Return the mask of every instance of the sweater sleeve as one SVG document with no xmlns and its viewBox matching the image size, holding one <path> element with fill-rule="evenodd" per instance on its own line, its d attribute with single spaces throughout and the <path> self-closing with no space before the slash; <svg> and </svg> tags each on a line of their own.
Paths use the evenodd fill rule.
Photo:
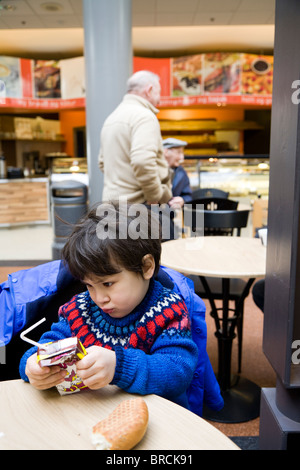
<svg viewBox="0 0 300 470">
<path fill-rule="evenodd" d="M 50 331 L 44 333 L 38 343 L 44 344 L 45 343 L 52 342 L 71 337 L 72 336 L 70 328 L 66 320 L 63 319 L 58 322 L 53 324 Z M 31 356 L 37 352 L 37 347 L 34 346 L 25 352 L 20 361 L 19 370 L 20 376 L 24 381 L 28 382 L 29 380 L 25 372 L 27 361 Z"/>
<path fill-rule="evenodd" d="M 119 346 L 115 349 L 117 361 L 115 375 L 112 383 L 131 393 L 137 393 L 142 395 L 149 394 L 156 394 L 172 400 L 181 394 L 185 392 L 191 382 L 198 358 L 198 351 L 197 347 L 191 338 L 187 333 L 183 336 L 176 332 L 173 337 L 172 334 L 163 334 L 158 338 L 153 346 L 150 354 L 145 353 L 143 350 L 130 348 L 126 349 Z"/>
</svg>

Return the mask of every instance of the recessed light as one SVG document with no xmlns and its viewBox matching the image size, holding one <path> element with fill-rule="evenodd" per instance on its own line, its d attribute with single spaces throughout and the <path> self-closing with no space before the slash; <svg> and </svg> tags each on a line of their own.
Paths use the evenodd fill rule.
<svg viewBox="0 0 300 470">
<path fill-rule="evenodd" d="M 10 5 L 0 5 L 0 10 L 3 10 L 12 11 L 16 10 L 16 6 Z"/>
<path fill-rule="evenodd" d="M 39 6 L 44 10 L 45 10 L 49 12 L 56 12 L 62 10 L 63 10 L 63 6 L 61 4 L 53 2 L 46 2 L 48 3 L 43 3 Z"/>
</svg>

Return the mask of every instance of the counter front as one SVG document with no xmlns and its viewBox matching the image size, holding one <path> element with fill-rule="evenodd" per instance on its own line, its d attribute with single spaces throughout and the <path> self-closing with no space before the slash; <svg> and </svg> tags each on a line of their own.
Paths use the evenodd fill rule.
<svg viewBox="0 0 300 470">
<path fill-rule="evenodd" d="M 0 227 L 15 225 L 32 224 L 45 224 L 50 223 L 49 182 L 47 178 L 24 178 L 20 179 L 4 179 L 0 180 Z"/>
</svg>

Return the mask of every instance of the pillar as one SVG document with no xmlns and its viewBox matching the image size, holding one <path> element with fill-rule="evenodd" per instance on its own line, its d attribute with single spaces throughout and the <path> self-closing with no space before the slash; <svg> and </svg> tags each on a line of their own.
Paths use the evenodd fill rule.
<svg viewBox="0 0 300 470">
<path fill-rule="evenodd" d="M 86 129 L 88 172 L 89 178 L 89 203 L 90 207 L 101 201 L 103 186 L 103 175 L 98 166 L 98 156 L 100 145 L 100 131 L 106 118 L 121 101 L 126 90 L 126 83 L 132 72 L 132 27 L 131 0 L 83 0 L 84 36 L 84 47 L 86 82 Z"/>
<path fill-rule="evenodd" d="M 271 126 L 270 175 L 267 258 L 265 292 L 263 349 L 277 376 L 276 389 L 262 389 L 259 445 L 262 450 L 282 450 L 299 449 L 300 441 L 300 363 L 299 355 L 300 333 L 300 243 L 299 231 L 300 223 L 300 89 L 300 30 L 299 26 L 300 12 L 300 0 L 276 0 L 274 64 L 273 96 Z"/>
</svg>

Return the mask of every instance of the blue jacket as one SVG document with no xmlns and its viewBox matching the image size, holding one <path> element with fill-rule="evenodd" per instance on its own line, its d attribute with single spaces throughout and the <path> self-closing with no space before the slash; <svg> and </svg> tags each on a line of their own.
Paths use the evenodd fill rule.
<svg viewBox="0 0 300 470">
<path fill-rule="evenodd" d="M 37 321 L 37 316 L 43 317 L 47 308 L 53 311 L 53 302 L 58 306 L 55 315 L 57 316 L 58 307 L 70 299 L 75 292 L 80 292 L 80 287 L 65 268 L 59 259 L 30 269 L 20 271 L 9 275 L 8 280 L 0 285 L 0 343 L 7 345 L 13 337 L 28 325 Z M 191 316 L 192 330 L 192 336 L 199 350 L 198 362 L 192 382 L 187 393 L 191 411 L 201 416 L 204 401 L 208 407 L 219 411 L 224 405 L 219 386 L 211 366 L 206 350 L 207 331 L 205 319 L 205 304 L 194 292 L 193 282 L 181 274 L 171 269 L 162 267 L 157 277 L 160 282 L 167 287 L 174 287 L 184 299 Z M 49 322 L 57 321 L 54 317 Z M 45 332 L 48 327 L 44 324 Z"/>
<path fill-rule="evenodd" d="M 184 299 L 191 318 L 192 332 L 192 337 L 198 348 L 199 353 L 197 366 L 191 383 L 187 392 L 190 410 L 202 417 L 203 402 L 210 408 L 217 411 L 221 410 L 224 406 L 224 402 L 221 394 L 219 385 L 214 374 L 206 349 L 207 339 L 207 328 L 205 318 L 206 307 L 203 301 L 199 296 L 195 294 L 194 287 L 192 280 L 177 272 L 169 268 L 162 267 L 162 271 L 167 274 L 173 282 L 175 287 Z"/>
</svg>

